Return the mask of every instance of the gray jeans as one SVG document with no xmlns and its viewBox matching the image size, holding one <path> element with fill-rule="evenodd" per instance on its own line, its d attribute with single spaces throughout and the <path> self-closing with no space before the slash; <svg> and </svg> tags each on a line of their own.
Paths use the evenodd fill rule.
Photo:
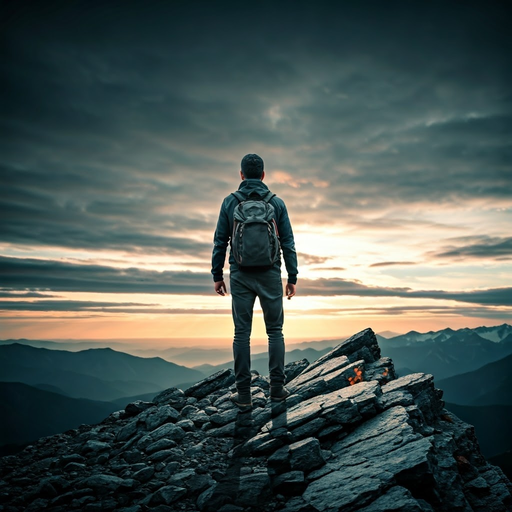
<svg viewBox="0 0 512 512">
<path fill-rule="evenodd" d="M 284 365 L 285 346 L 282 330 L 284 317 L 283 312 L 283 287 L 280 268 L 274 267 L 269 270 L 261 272 L 246 272 L 235 269 L 230 269 L 230 284 L 232 300 L 232 313 L 234 324 L 234 337 L 233 346 L 235 381 L 239 394 L 246 395 L 250 393 L 251 374 L 250 369 L 250 337 L 252 328 L 253 310 L 256 297 L 258 297 L 262 308 L 268 339 L 269 361 L 269 373 L 271 385 L 276 386 L 284 385 L 285 380 Z"/>
</svg>

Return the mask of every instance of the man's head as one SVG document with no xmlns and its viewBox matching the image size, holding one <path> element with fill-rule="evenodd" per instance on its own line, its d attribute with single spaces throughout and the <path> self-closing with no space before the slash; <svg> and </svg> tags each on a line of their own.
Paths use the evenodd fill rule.
<svg viewBox="0 0 512 512">
<path fill-rule="evenodd" d="M 248 154 L 243 157 L 241 163 L 241 167 L 242 179 L 263 179 L 264 175 L 264 164 L 262 158 L 256 154 Z"/>
</svg>

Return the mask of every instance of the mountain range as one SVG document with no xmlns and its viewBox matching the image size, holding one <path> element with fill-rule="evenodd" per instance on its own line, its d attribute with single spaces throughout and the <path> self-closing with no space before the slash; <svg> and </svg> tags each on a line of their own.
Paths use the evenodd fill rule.
<svg viewBox="0 0 512 512">
<path fill-rule="evenodd" d="M 172 386 L 190 384 L 205 377 L 198 371 L 166 361 L 160 358 L 143 358 L 116 351 L 110 348 L 90 349 L 77 352 L 71 352 L 63 350 L 53 350 L 14 343 L 0 346 L 0 379 L 5 382 L 20 382 L 44 389 L 54 391 L 71 397 L 105 401 L 145 393 L 157 392 Z"/>
<path fill-rule="evenodd" d="M 499 360 L 512 353 L 512 326 L 505 324 L 494 327 L 481 327 L 474 329 L 465 328 L 457 330 L 447 329 L 425 333 L 413 331 L 389 339 L 376 335 L 383 354 L 393 359 L 397 373 L 403 375 L 418 372 L 430 372 L 439 380 L 458 374 L 478 369 L 485 364 Z M 344 341 L 340 340 L 327 340 L 320 342 L 304 342 L 301 349 L 288 347 L 285 357 L 285 363 L 305 358 L 312 362 L 328 352 L 334 344 Z M 253 353 L 251 367 L 262 374 L 268 373 L 268 353 Z M 220 364 L 204 364 L 193 367 L 206 374 L 233 366 L 231 357 Z"/>
<path fill-rule="evenodd" d="M 381 340 L 380 343 L 383 354 L 393 359 L 397 373 L 401 375 L 421 371 L 426 371 L 433 374 L 439 380 L 459 374 L 475 370 L 486 364 L 499 360 L 512 353 L 512 327 L 507 324 L 494 327 L 481 327 L 473 329 L 465 328 L 457 330 L 445 329 L 440 331 L 425 333 L 419 333 L 415 331 L 386 340 Z"/>
<path fill-rule="evenodd" d="M 174 386 L 184 389 L 207 376 L 225 368 L 232 368 L 231 348 L 204 350 L 196 358 L 226 356 L 222 364 L 203 364 L 190 368 L 156 357 L 144 358 L 117 351 L 107 347 L 75 351 L 60 350 L 57 342 L 41 340 L 25 340 L 21 343 L 9 343 L 4 339 L 0 346 L 0 389 L 10 422 L 3 425 L 2 438 L 14 443 L 28 442 L 49 432 L 56 432 L 63 429 L 62 425 L 77 426 L 76 422 L 91 423 L 101 414 L 121 409 L 129 402 L 137 400 L 151 401 L 152 397 L 161 390 Z M 510 409 L 506 406 L 512 406 L 512 327 L 506 323 L 500 326 L 458 330 L 446 329 L 421 333 L 413 331 L 389 339 L 376 335 L 383 354 L 393 359 L 399 376 L 417 371 L 435 374 L 439 386 L 444 392 L 443 399 L 453 407 L 464 421 L 475 424 L 478 436 L 487 455 L 499 454 L 509 449 L 504 432 L 508 432 Z M 287 345 L 285 363 L 306 359 L 312 363 L 331 350 L 331 345 L 344 340 L 321 340 Z M 252 354 L 252 369 L 263 375 L 268 374 L 268 356 L 266 352 Z M 198 350 L 193 347 L 172 347 L 168 352 L 187 360 L 194 360 Z M 30 422 L 30 411 L 40 404 L 47 404 L 36 422 Z M 32 344 L 46 345 L 36 349 Z M 10 394 L 18 400 L 8 399 Z"/>
<path fill-rule="evenodd" d="M 22 338 L 20 339 L 12 339 L 0 340 L 0 347 L 4 345 L 10 345 L 15 343 L 38 348 L 43 348 L 55 350 L 64 350 L 73 352 L 82 351 L 88 349 L 109 348 L 144 358 L 159 357 L 170 362 L 190 367 L 196 367 L 204 364 L 219 365 L 232 358 L 233 353 L 231 343 L 223 341 L 221 346 L 208 347 L 200 345 L 190 347 L 184 339 L 183 346 L 177 346 L 158 348 L 152 347 L 148 348 L 142 339 L 140 344 L 124 342 L 117 340 L 113 342 L 109 340 L 96 340 L 92 341 L 84 340 L 55 341 L 45 340 L 34 340 Z M 337 338 L 327 340 L 286 343 L 286 350 L 313 348 L 317 350 L 334 347 L 346 338 Z M 251 347 L 254 355 L 266 353 L 267 349 L 266 345 L 258 344 Z M 379 342 L 381 338 L 377 335 Z"/>
<path fill-rule="evenodd" d="M 450 339 L 454 334 L 475 333 L 480 337 L 496 343 L 500 343 L 506 340 L 512 333 L 512 326 L 505 323 L 501 325 L 488 327 L 484 326 L 473 328 L 463 328 L 456 330 L 450 328 L 446 328 L 438 331 L 429 331 L 425 333 L 421 333 L 413 330 L 405 334 L 398 335 L 387 339 L 387 343 L 392 346 L 406 346 L 420 342 L 432 342 L 430 341 L 442 342 Z M 510 342 L 512 337 L 507 340 Z"/>
</svg>

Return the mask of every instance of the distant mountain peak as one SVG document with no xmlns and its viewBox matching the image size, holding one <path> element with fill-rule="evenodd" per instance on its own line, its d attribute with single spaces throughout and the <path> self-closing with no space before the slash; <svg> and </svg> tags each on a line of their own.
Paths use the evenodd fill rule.
<svg viewBox="0 0 512 512">
<path fill-rule="evenodd" d="M 443 342 L 452 339 L 454 336 L 460 340 L 464 336 L 470 336 L 477 335 L 481 338 L 498 343 L 505 339 L 507 336 L 512 335 L 512 326 L 506 323 L 499 326 L 483 327 L 473 328 L 465 327 L 455 330 L 449 327 L 436 331 L 430 331 L 423 333 L 412 330 L 403 335 L 399 335 L 388 339 L 394 346 L 401 344 L 406 344 L 420 342 Z"/>
<path fill-rule="evenodd" d="M 500 342 L 504 340 L 508 336 L 512 334 L 512 326 L 506 323 L 498 326 L 488 327 L 483 326 L 478 328 L 474 329 L 480 336 L 494 342 Z"/>
</svg>

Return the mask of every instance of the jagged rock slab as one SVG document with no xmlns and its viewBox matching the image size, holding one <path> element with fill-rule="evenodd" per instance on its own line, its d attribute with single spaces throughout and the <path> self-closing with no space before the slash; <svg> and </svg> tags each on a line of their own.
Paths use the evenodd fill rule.
<svg viewBox="0 0 512 512">
<path fill-rule="evenodd" d="M 317 359 L 318 360 L 310 365 L 309 370 L 310 371 L 319 366 L 324 364 L 331 359 L 340 356 L 346 356 L 351 362 L 362 359 L 369 363 L 377 361 L 381 356 L 380 348 L 376 340 L 375 335 L 372 330 L 368 328 L 352 336 L 335 347 L 331 351 Z"/>
<path fill-rule="evenodd" d="M 203 398 L 215 391 L 219 389 L 229 387 L 235 380 L 233 369 L 225 369 L 217 372 L 192 386 L 185 391 L 185 395 L 199 399 Z"/>
</svg>

